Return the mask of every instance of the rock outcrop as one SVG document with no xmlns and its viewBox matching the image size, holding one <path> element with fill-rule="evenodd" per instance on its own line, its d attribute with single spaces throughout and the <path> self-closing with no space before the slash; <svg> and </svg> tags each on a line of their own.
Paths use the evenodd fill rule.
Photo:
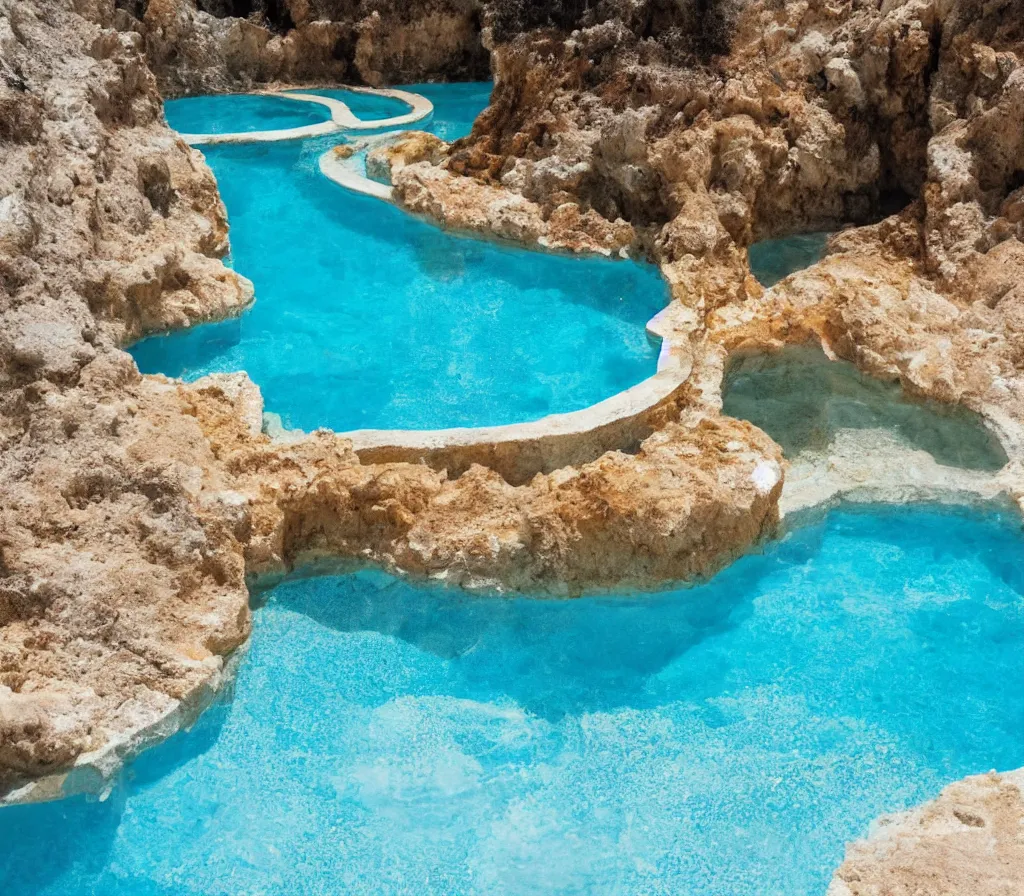
<svg viewBox="0 0 1024 896">
<path fill-rule="evenodd" d="M 910 812 L 881 819 L 868 838 L 853 845 L 828 890 L 826 896 L 953 896 L 960 893 L 975 896 L 1004 896 L 1019 892 L 1024 878 L 1024 845 L 1019 834 L 1024 820 L 1024 772 L 999 775 L 994 773 L 965 779 L 946 788 L 936 800 Z"/>
<path fill-rule="evenodd" d="M 443 159 L 449 145 L 434 135 L 420 131 L 408 131 L 400 134 L 397 139 L 388 141 L 370 150 L 367 155 L 366 164 L 367 176 L 389 184 L 393 183 L 394 178 L 404 167 L 421 162 L 438 163 Z"/>
<path fill-rule="evenodd" d="M 110 745 L 125 733 L 144 727 L 219 672 L 223 657 L 248 635 L 248 609 L 243 566 L 231 520 L 201 497 L 216 467 L 175 461 L 168 443 L 203 445 L 196 431 L 167 414 L 162 396 L 143 380 L 118 343 L 149 331 L 242 312 L 252 298 L 251 286 L 219 261 L 227 245 L 225 214 L 212 176 L 201 159 L 166 129 L 153 77 L 140 55 L 141 39 L 110 28 L 113 6 L 97 6 L 91 22 L 63 6 L 6 0 L 0 4 L 0 521 L 0 790 L 50 769 L 67 768 L 82 754 Z"/>
</svg>

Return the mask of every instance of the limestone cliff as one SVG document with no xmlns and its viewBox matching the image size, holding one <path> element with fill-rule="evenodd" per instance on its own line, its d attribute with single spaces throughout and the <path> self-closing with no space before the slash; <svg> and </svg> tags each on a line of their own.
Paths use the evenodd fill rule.
<svg viewBox="0 0 1024 896">
<path fill-rule="evenodd" d="M 164 96 L 229 90 L 269 81 L 327 81 L 378 86 L 431 79 L 478 80 L 489 78 L 489 56 L 481 41 L 481 1 L 475 0 L 272 0 L 264 3 L 240 0 L 138 0 L 122 4 L 117 14 L 118 26 L 143 34 L 148 62 L 158 77 Z"/>
</svg>

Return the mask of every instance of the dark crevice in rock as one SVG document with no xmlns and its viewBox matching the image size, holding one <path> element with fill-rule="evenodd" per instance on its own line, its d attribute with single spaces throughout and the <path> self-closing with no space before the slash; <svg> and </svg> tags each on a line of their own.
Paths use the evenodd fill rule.
<svg viewBox="0 0 1024 896">
<path fill-rule="evenodd" d="M 148 0 L 115 0 L 115 8 L 119 10 L 123 10 L 136 19 L 141 21 L 145 15 L 148 5 Z"/>
<path fill-rule="evenodd" d="M 270 30 L 280 34 L 285 33 L 295 27 L 288 5 L 287 0 L 197 0 L 197 8 L 219 18 L 233 17 L 238 18 L 254 18 Z"/>
</svg>

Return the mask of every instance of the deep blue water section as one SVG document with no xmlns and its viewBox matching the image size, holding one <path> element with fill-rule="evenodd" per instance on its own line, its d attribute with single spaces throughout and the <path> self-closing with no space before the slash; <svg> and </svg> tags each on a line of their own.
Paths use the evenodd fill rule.
<svg viewBox="0 0 1024 896">
<path fill-rule="evenodd" d="M 416 586 L 373 573 L 295 581 L 278 587 L 255 615 L 254 635 L 232 698 L 207 713 L 193 729 L 144 755 L 106 802 L 72 801 L 0 811 L 0 893 L 58 896 L 227 896 L 259 894 L 686 894 L 690 896 L 821 896 L 847 841 L 864 834 L 873 817 L 926 800 L 961 775 L 1024 765 L 1024 615 L 1020 521 L 933 510 L 833 512 L 832 516 L 732 566 L 707 585 L 664 593 L 559 601 L 515 597 L 487 598 Z"/>
<path fill-rule="evenodd" d="M 346 104 L 352 113 L 358 118 L 364 120 L 382 119 L 404 115 L 411 111 L 411 107 L 406 103 L 396 98 L 359 92 L 342 88 L 324 88 L 293 91 L 336 99 Z"/>
<path fill-rule="evenodd" d="M 203 151 L 216 176 L 230 217 L 233 267 L 254 281 L 257 300 L 252 310 L 238 320 L 145 339 L 131 350 L 141 370 L 193 379 L 212 372 L 246 371 L 262 389 L 267 410 L 280 414 L 286 426 L 304 429 L 428 428 L 521 422 L 586 407 L 653 375 L 658 348 L 648 339 L 643 325 L 668 302 L 668 291 L 654 266 L 597 259 L 569 258 L 503 246 L 448 234 L 382 202 L 348 193 L 318 173 L 317 158 L 339 140 L 337 136 L 306 141 L 209 147 Z M 425 85 L 436 105 L 433 129 L 467 131 L 489 95 L 489 85 Z"/>
<path fill-rule="evenodd" d="M 212 95 L 183 98 L 164 103 L 165 116 L 170 127 L 181 133 L 197 134 L 234 133 L 295 128 L 330 120 L 330 111 L 325 107 L 317 104 L 259 95 Z"/>
</svg>

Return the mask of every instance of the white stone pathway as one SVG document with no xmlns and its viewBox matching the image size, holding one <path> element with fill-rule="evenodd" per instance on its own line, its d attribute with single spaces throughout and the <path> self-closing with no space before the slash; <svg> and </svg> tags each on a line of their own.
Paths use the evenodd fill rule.
<svg viewBox="0 0 1024 896">
<path fill-rule="evenodd" d="M 180 134 L 183 140 L 192 146 L 265 142 L 273 142 L 322 136 L 343 131 L 397 130 L 422 121 L 433 115 L 433 105 L 427 98 L 411 92 L 397 89 L 381 89 L 354 87 L 344 87 L 346 91 L 393 98 L 402 101 L 411 107 L 408 113 L 383 119 L 365 120 L 356 117 L 345 102 L 334 98 L 296 91 L 261 91 L 255 94 L 317 104 L 328 108 L 332 117 L 324 122 L 292 128 L 272 130 L 215 134 Z"/>
</svg>

